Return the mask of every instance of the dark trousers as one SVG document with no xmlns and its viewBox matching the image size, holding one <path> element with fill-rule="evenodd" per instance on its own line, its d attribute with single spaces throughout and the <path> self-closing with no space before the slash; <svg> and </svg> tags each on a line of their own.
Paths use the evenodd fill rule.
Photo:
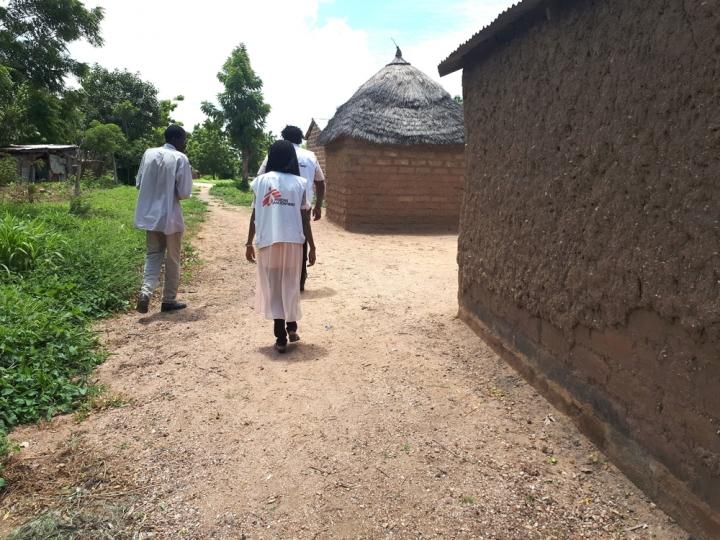
<svg viewBox="0 0 720 540">
<path fill-rule="evenodd" d="M 298 327 L 297 322 L 287 322 L 287 326 L 285 320 L 281 319 L 274 319 L 274 334 L 276 338 L 278 343 L 283 344 L 287 344 L 287 332 L 296 332 Z"/>
<path fill-rule="evenodd" d="M 302 291 L 304 291 L 306 279 L 307 279 L 307 265 L 308 249 L 308 245 L 307 240 L 303 246 L 303 257 L 301 270 L 300 289 Z"/>
<path fill-rule="evenodd" d="M 307 269 L 308 247 L 308 242 L 306 241 L 303 246 L 303 257 L 301 271 L 300 290 L 304 291 L 306 279 L 307 279 Z M 306 216 L 309 220 L 311 218 L 310 213 L 312 212 L 309 210 L 301 210 L 304 219 Z"/>
</svg>

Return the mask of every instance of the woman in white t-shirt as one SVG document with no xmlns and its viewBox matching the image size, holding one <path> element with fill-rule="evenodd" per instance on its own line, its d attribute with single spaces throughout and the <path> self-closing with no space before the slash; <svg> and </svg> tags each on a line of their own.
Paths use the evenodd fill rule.
<svg viewBox="0 0 720 540">
<path fill-rule="evenodd" d="M 268 319 L 274 319 L 275 348 L 282 353 L 286 351 L 288 340 L 296 343 L 300 338 L 297 332 L 297 322 L 302 316 L 300 306 L 300 277 L 303 255 L 303 247 L 306 237 L 309 245 L 308 266 L 314 265 L 316 254 L 309 218 L 303 216 L 301 209 L 306 203 L 306 180 L 300 176 L 296 152 L 291 142 L 277 140 L 270 149 L 265 174 L 256 177 L 250 185 L 254 195 L 253 208 L 246 247 L 246 258 L 257 265 L 256 310 Z M 253 244 L 254 238 L 258 248 L 257 255 Z"/>
</svg>

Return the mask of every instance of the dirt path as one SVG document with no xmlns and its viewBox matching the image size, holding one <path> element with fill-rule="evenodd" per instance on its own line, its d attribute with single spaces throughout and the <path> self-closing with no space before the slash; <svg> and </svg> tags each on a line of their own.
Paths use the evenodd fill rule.
<svg viewBox="0 0 720 540">
<path fill-rule="evenodd" d="M 183 294 L 192 307 L 181 313 L 143 317 L 130 312 L 104 325 L 104 342 L 114 354 L 98 369 L 98 378 L 130 403 L 98 412 L 78 424 L 72 417 L 59 418 L 44 426 L 19 429 L 12 436 L 28 444 L 9 469 L 14 486 L 0 503 L 0 532 L 26 519 L 37 509 L 77 499 L 77 507 L 108 505 L 125 516 L 118 522 L 138 538 L 429 538 L 641 538 L 684 539 L 688 536 L 643 497 L 570 423 L 543 400 L 456 317 L 456 236 L 349 235 L 323 219 L 316 227 L 319 264 L 311 270 L 303 305 L 300 346 L 281 357 L 273 351 L 271 325 L 251 311 L 255 269 L 243 260 L 248 211 L 214 204 L 196 243 L 205 265 Z"/>
</svg>

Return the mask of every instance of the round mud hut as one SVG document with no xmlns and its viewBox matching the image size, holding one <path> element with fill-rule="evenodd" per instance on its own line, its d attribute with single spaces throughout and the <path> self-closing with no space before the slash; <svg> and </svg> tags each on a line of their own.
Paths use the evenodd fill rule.
<svg viewBox="0 0 720 540">
<path fill-rule="evenodd" d="M 457 228 L 465 175 L 463 108 L 437 83 L 403 59 L 399 47 L 395 58 L 357 90 L 351 98 L 339 108 L 320 135 L 318 143 L 325 147 L 327 186 L 327 214 L 329 219 L 348 230 L 398 229 L 410 231 L 431 230 L 453 230 Z"/>
</svg>

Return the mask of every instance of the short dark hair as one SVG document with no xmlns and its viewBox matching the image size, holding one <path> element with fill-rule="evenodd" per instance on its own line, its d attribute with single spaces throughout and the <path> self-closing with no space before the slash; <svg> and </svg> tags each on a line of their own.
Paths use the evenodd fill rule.
<svg viewBox="0 0 720 540">
<path fill-rule="evenodd" d="M 303 133 L 299 127 L 290 125 L 288 125 L 282 130 L 281 135 L 283 139 L 291 142 L 297 144 L 301 144 L 303 137 Z"/>
<path fill-rule="evenodd" d="M 184 129 L 180 126 L 175 124 L 170 124 L 166 129 L 164 133 L 164 138 L 167 143 L 172 143 L 173 141 L 177 141 L 185 137 L 186 133 Z"/>
</svg>

